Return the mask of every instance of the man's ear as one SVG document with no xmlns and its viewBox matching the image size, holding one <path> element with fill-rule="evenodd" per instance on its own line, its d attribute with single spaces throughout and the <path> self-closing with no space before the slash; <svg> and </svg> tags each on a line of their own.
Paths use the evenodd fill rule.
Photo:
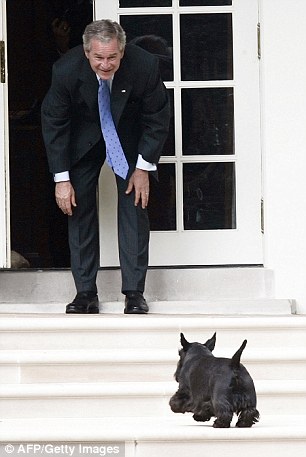
<svg viewBox="0 0 306 457">
<path fill-rule="evenodd" d="M 87 60 L 89 57 L 89 51 L 86 50 L 84 45 L 83 44 L 83 48 L 86 58 L 87 56 Z"/>
</svg>

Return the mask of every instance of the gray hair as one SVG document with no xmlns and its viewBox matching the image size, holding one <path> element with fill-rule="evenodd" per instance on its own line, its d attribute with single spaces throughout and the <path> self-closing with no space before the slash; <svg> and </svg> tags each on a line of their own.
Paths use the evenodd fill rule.
<svg viewBox="0 0 306 457">
<path fill-rule="evenodd" d="M 124 31 L 120 25 L 116 22 L 109 19 L 103 19 L 101 20 L 94 21 L 86 26 L 83 36 L 83 43 L 85 51 L 90 51 L 91 44 L 91 40 L 94 39 L 99 41 L 103 43 L 107 43 L 116 38 L 118 41 L 120 51 L 124 50 L 126 43 L 126 35 Z"/>
</svg>

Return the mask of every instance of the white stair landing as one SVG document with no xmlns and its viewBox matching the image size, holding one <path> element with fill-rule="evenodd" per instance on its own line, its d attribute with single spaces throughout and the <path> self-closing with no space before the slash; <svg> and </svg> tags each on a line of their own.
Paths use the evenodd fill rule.
<svg viewBox="0 0 306 457">
<path fill-rule="evenodd" d="M 243 429 L 234 428 L 235 418 L 230 429 L 214 429 L 211 421 L 207 423 L 195 423 L 190 415 L 174 415 L 168 418 L 152 417 L 107 418 L 43 419 L 39 418 L 28 420 L 17 419 L 0 421 L 0 434 L 2 443 L 45 443 L 61 443 L 111 444 L 125 443 L 125 457 L 155 457 L 159 455 L 166 457 L 172 457 L 192 455 L 192 457 L 203 457 L 203 455 L 211 455 L 215 457 L 233 457 L 239 455 L 248 455 L 248 457 L 258 457 L 258 455 L 273 457 L 287 457 L 291 455 L 301 456 L 305 455 L 306 437 L 306 416 L 262 416 L 259 422 L 251 428 Z"/>
<path fill-rule="evenodd" d="M 146 299 L 151 302 L 161 300 L 198 300 L 199 298 L 214 299 L 224 298 L 231 299 L 273 298 L 274 271 L 262 267 L 250 266 L 243 267 L 169 268 L 154 269 L 149 268 L 146 281 Z M 0 286 L 1 294 L 0 301 L 4 303 L 68 303 L 75 294 L 75 287 L 70 270 L 33 270 L 2 270 L 0 276 Z M 97 285 L 101 302 L 116 301 L 121 301 L 123 297 L 121 293 L 121 273 L 119 269 L 98 270 Z"/>
</svg>

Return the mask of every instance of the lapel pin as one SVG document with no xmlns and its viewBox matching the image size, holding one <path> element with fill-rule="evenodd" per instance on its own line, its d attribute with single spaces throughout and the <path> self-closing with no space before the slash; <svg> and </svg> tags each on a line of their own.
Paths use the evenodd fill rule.
<svg viewBox="0 0 306 457">
<path fill-rule="evenodd" d="M 127 91 L 124 89 L 120 92 L 125 93 Z"/>
</svg>

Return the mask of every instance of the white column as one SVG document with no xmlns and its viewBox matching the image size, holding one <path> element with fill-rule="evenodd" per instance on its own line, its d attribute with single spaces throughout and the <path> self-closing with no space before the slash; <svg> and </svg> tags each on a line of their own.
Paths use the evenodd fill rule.
<svg viewBox="0 0 306 457">
<path fill-rule="evenodd" d="M 306 312 L 306 113 L 306 42 L 305 38 L 306 22 L 306 0 L 261 0 L 262 48 L 262 88 L 263 92 L 262 105 L 264 184 L 265 210 L 265 266 L 275 271 L 275 297 L 297 298 L 299 312 Z"/>
</svg>

